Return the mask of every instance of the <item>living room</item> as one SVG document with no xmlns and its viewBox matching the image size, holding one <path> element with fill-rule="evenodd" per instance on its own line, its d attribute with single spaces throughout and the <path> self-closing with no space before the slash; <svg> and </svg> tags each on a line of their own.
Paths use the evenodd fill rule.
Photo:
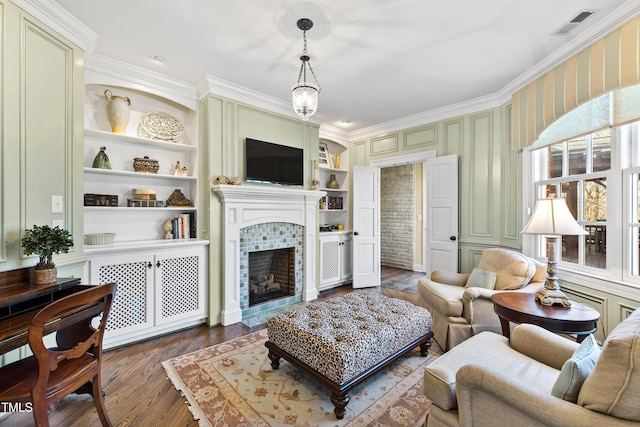
<svg viewBox="0 0 640 427">
<path fill-rule="evenodd" d="M 306 201 L 296 204 L 289 200 L 311 189 L 319 141 L 332 141 L 330 151 L 340 150 L 342 167 L 351 178 L 355 166 L 369 166 L 431 153 L 436 157 L 457 155 L 459 212 L 455 221 L 457 271 L 471 273 L 485 249 L 495 247 L 519 251 L 546 262 L 544 239 L 520 234 L 538 198 L 552 194 L 574 194 L 576 207 L 585 182 L 602 184 L 605 171 L 592 168 L 582 182 L 566 178 L 561 165 L 559 175 L 541 175 L 548 161 L 577 152 L 594 158 L 603 152 L 594 141 L 564 143 L 587 133 L 583 130 L 555 139 L 544 131 L 554 122 L 603 95 L 640 84 L 637 56 L 638 2 L 594 2 L 591 29 L 577 29 L 573 36 L 555 40 L 552 50 L 514 76 L 504 77 L 489 90 L 467 92 L 467 97 L 400 115 L 340 127 L 338 117 L 355 122 L 342 107 L 328 117 L 322 100 L 336 101 L 327 75 L 341 71 L 321 66 L 330 49 L 311 61 L 322 87 L 317 115 L 301 121 L 286 100 L 217 76 L 215 70 L 204 70 L 196 79 L 184 80 L 168 66 L 175 60 L 184 73 L 191 45 L 180 59 L 168 58 L 164 64 L 152 63 L 147 57 L 135 64 L 101 53 L 114 47 L 92 28 L 92 19 L 80 18 L 89 11 L 71 2 L 18 1 L 3 3 L 6 23 L 5 80 L 9 82 L 3 96 L 4 107 L 2 224 L 1 271 L 33 266 L 35 258 L 23 256 L 19 243 L 24 230 L 35 224 L 63 224 L 75 238 L 73 251 L 56 256 L 59 277 L 77 277 L 86 282 L 100 281 L 101 269 L 122 263 L 164 264 L 168 255 L 183 254 L 176 270 L 191 269 L 195 281 L 174 296 L 181 302 L 199 301 L 190 311 L 148 326 L 129 305 L 121 322 L 133 324 L 118 337 L 110 338 L 108 353 L 154 352 L 153 361 L 173 357 L 162 350 L 193 339 L 176 330 L 210 328 L 211 332 L 201 332 L 199 345 L 205 346 L 241 335 L 242 293 L 229 278 L 240 274 L 241 257 L 229 258 L 230 248 L 240 243 L 242 225 L 228 228 L 230 205 L 244 212 L 239 200 L 251 197 L 270 207 L 258 214 L 274 222 L 274 211 L 286 210 L 294 222 L 305 227 L 303 286 L 297 301 L 313 301 L 321 292 L 319 231 L 322 213 L 308 221 Z M 627 239 L 637 238 L 637 222 L 613 213 L 628 210 L 622 190 L 626 176 L 637 177 L 637 163 L 624 164 L 625 149 L 614 144 L 611 168 L 615 173 L 604 177 L 612 199 L 621 204 L 607 207 L 609 215 L 579 218 L 592 233 L 584 241 L 564 239 L 559 274 L 563 290 L 575 301 L 591 305 L 602 315 L 596 337 L 600 342 L 640 304 L 637 244 L 635 252 L 627 253 Z M 253 184 L 223 185 L 215 179 L 245 179 L 244 139 L 249 137 L 303 150 L 304 184 L 288 196 L 250 194 Z M 157 187 L 159 200 L 167 200 L 174 188 L 181 188 L 191 203 L 179 207 L 180 212 L 197 212 L 197 238 L 125 249 L 132 241 L 164 239 L 163 223 L 170 214 L 136 212 L 85 206 L 83 196 L 88 193 L 120 194 L 120 204 L 125 207 L 132 187 L 148 185 Z M 149 111 L 169 112 L 185 126 L 183 147 L 121 148 L 111 135 L 104 108 L 106 91 L 130 99 L 132 116 L 126 135 L 129 143 L 139 137 L 137 120 Z M 103 144 L 115 170 L 139 157 L 159 158 L 165 176 L 178 158 L 187 174 L 130 184 L 134 170 L 117 173 L 88 170 Z M 302 46 L 302 33 L 293 22 L 285 34 L 287 45 L 271 47 L 273 60 L 288 64 L 272 74 L 284 74 L 294 84 L 300 64 L 297 54 Z M 84 234 L 116 233 L 114 250 L 83 244 Z M 314 37 L 313 31 L 330 31 L 320 20 L 308 32 L 309 51 L 327 42 L 327 33 Z M 572 72 L 578 88 L 572 102 L 556 81 Z M 637 130 L 623 127 L 633 120 L 627 118 L 610 125 L 615 138 L 637 135 Z M 247 39 L 228 55 L 248 55 L 263 42 Z M 154 384 L 159 404 L 172 385 L 159 379 Z M 149 294 L 135 295 L 150 311 L 162 306 Z M 376 86 L 381 95 L 396 88 L 391 78 Z M 148 348 L 134 342 L 157 336 L 167 336 Z M 117 28 L 118 14 L 105 12 L 101 19 Z M 286 5 L 278 5 L 273 21 L 300 11 L 282 12 Z M 339 221 L 353 232 L 352 211 Z M 52 213 L 52 196 L 60 196 L 62 208 Z M 272 77 L 261 72 L 255 79 L 271 86 Z M 362 40 L 351 40 L 367 52 L 376 49 Z M 396 98 L 377 109 L 394 111 Z M 373 22 L 382 25 L 403 25 L 376 17 Z M 561 104 L 552 115 L 540 105 Z M 147 40 L 141 33 L 130 45 L 144 45 Z M 125 377 L 133 383 L 143 378 L 132 372 Z M 170 409 L 180 408 L 179 398 L 173 397 Z M 588 76 L 599 76 L 602 84 L 590 81 Z M 586 6 L 573 4 L 572 14 Z M 4 355 L 4 364 L 16 358 Z M 590 136 L 602 127 L 588 129 Z M 126 51 L 128 41 L 118 46 Z"/>
</svg>

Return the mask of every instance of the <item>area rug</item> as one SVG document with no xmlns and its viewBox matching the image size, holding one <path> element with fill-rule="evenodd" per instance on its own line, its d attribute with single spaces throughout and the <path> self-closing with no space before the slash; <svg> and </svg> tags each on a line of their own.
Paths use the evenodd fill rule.
<svg viewBox="0 0 640 427">
<path fill-rule="evenodd" d="M 267 329 L 262 330 L 239 338 L 168 360 L 162 363 L 172 383 L 187 399 L 192 413 L 201 426 L 308 426 L 417 426 L 424 423 L 430 404 L 422 392 L 423 371 L 437 356 L 430 354 L 426 357 L 421 357 L 417 348 L 351 391 L 344 420 L 337 420 L 333 412 L 334 407 L 330 400 L 330 392 L 283 359 L 278 370 L 273 371 L 264 344 L 267 339 Z"/>
</svg>

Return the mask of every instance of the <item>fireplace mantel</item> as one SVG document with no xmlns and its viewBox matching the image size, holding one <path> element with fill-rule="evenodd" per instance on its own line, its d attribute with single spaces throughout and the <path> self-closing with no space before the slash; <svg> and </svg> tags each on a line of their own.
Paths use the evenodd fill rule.
<svg viewBox="0 0 640 427">
<path fill-rule="evenodd" d="M 318 293 L 316 283 L 316 244 L 318 235 L 317 210 L 317 201 L 327 193 L 324 192 L 276 186 L 249 185 L 245 184 L 240 186 L 230 185 L 213 185 L 212 190 L 223 203 L 224 213 L 222 220 L 223 236 L 223 305 L 221 319 L 224 326 L 242 321 L 242 313 L 240 305 L 240 232 L 242 228 L 252 225 L 273 222 L 282 222 L 298 224 L 304 226 L 304 252 L 303 256 L 304 278 L 302 297 L 304 301 L 316 300 Z"/>
</svg>

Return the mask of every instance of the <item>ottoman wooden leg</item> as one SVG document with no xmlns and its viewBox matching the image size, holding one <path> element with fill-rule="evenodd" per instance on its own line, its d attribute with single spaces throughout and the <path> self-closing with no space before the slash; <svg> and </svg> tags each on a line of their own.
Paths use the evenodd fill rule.
<svg viewBox="0 0 640 427">
<path fill-rule="evenodd" d="M 421 344 L 420 345 L 420 353 L 422 357 L 426 357 L 428 354 L 428 350 L 431 346 L 431 341 L 429 340 L 428 339 L 425 343 Z"/>
<path fill-rule="evenodd" d="M 274 354 L 269 351 L 268 353 L 268 357 L 271 361 L 271 365 L 274 370 L 276 370 L 279 368 L 280 360 L 281 356 Z"/>
<path fill-rule="evenodd" d="M 340 395 L 336 394 L 332 392 L 330 398 L 335 407 L 334 412 L 338 420 L 339 419 L 343 419 L 346 412 L 345 408 L 350 400 L 348 394 Z"/>
</svg>

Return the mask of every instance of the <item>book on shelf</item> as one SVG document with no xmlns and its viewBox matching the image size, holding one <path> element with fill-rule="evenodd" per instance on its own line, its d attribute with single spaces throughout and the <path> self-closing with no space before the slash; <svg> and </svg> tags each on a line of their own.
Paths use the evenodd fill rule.
<svg viewBox="0 0 640 427">
<path fill-rule="evenodd" d="M 172 233 L 174 239 L 182 239 L 197 238 L 197 232 L 196 211 L 190 211 L 188 212 L 184 212 L 178 217 L 172 218 Z"/>
</svg>

